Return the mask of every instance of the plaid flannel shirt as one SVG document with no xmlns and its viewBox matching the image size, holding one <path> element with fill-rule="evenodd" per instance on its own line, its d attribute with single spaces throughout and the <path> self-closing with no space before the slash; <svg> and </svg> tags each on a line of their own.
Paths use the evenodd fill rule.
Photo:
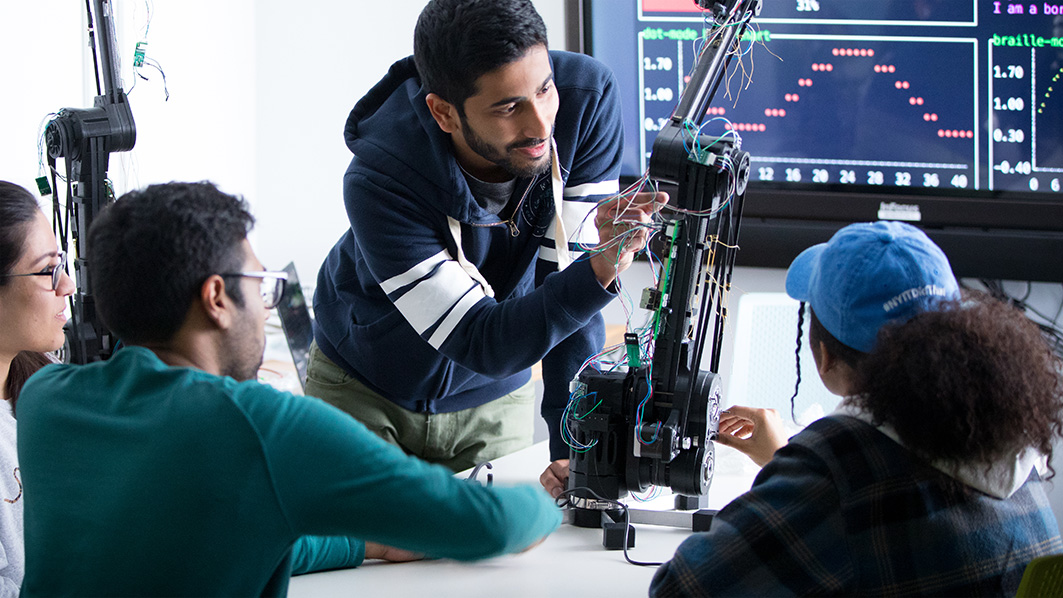
<svg viewBox="0 0 1063 598">
<path fill-rule="evenodd" d="M 1040 477 L 1034 470 L 1024 485 L 1007 499 L 998 499 L 972 489 L 932 467 L 870 425 L 852 417 L 834 415 L 816 421 L 791 439 L 760 472 L 751 489 L 721 510 L 708 532 L 693 535 L 681 544 L 673 558 L 659 569 L 649 589 L 652 596 L 915 595 L 949 596 L 1014 595 L 1027 562 L 1041 555 L 1063 552 L 1063 542 Z"/>
</svg>

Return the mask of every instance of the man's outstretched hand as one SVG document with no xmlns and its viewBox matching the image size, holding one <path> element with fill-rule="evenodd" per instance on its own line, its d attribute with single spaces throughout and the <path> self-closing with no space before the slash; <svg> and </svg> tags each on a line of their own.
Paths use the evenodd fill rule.
<svg viewBox="0 0 1063 598">
<path fill-rule="evenodd" d="M 591 264 L 597 278 L 604 288 L 608 288 L 615 280 L 618 274 L 629 267 L 636 253 L 645 248 L 649 238 L 649 231 L 646 226 L 652 221 L 652 216 L 669 201 L 668 194 L 661 192 L 642 192 L 629 197 L 620 197 L 598 208 L 595 219 L 595 223 L 598 229 L 600 250 L 591 257 Z"/>
</svg>

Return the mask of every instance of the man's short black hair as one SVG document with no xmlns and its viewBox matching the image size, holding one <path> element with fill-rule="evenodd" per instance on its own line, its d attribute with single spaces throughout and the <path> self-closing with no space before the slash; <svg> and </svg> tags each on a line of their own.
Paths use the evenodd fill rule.
<svg viewBox="0 0 1063 598">
<path fill-rule="evenodd" d="M 476 80 L 481 76 L 522 57 L 534 46 L 547 47 L 547 34 L 545 24 L 530 0 L 432 0 L 420 14 L 414 33 L 414 58 L 423 86 L 457 108 L 460 116 L 464 117 L 464 101 L 477 93 Z"/>
<path fill-rule="evenodd" d="M 203 283 L 210 275 L 241 271 L 245 257 L 240 246 L 255 223 L 244 200 L 224 193 L 209 182 L 157 184 L 126 194 L 101 212 L 91 228 L 88 239 L 89 273 L 93 282 L 99 316 L 106 326 L 125 342 L 132 344 L 170 341 L 181 326 Z M 226 285 L 229 296 L 240 306 L 244 302 L 238 285 Z"/>
</svg>

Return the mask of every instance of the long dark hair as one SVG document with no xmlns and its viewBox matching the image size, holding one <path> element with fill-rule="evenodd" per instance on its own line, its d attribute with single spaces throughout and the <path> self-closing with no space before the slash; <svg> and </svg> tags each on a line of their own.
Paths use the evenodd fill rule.
<svg viewBox="0 0 1063 598">
<path fill-rule="evenodd" d="M 0 275 L 12 274 L 12 270 L 21 256 L 30 224 L 35 218 L 40 209 L 36 200 L 30 192 L 15 184 L 0 180 Z M 39 369 L 52 361 L 46 354 L 26 351 L 17 354 L 10 366 L 5 386 L 5 390 L 14 412 L 18 396 L 26 380 Z M 0 276 L 0 286 L 7 285 L 8 279 Z"/>
<path fill-rule="evenodd" d="M 984 295 L 968 295 L 962 303 L 952 302 L 942 309 L 919 314 L 903 325 L 884 327 L 879 334 L 875 350 L 858 364 L 858 386 L 863 392 L 852 401 L 865 408 L 876 422 L 891 424 L 904 444 L 922 457 L 954 464 L 964 462 L 988 465 L 1028 446 L 1051 458 L 1054 440 L 1063 435 L 1063 383 L 1060 359 L 1050 348 L 1038 329 L 1021 311 Z"/>
</svg>

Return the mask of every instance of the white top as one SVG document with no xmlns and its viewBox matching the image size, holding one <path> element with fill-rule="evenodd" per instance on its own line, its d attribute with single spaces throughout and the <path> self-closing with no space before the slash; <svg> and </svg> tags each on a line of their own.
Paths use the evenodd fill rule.
<svg viewBox="0 0 1063 598">
<path fill-rule="evenodd" d="M 23 516 L 23 498 L 21 478 L 18 465 L 16 434 L 16 421 L 11 411 L 10 403 L 0 400 L 0 462 L 0 531 L 0 597 L 18 596 L 24 573 Z"/>
</svg>

